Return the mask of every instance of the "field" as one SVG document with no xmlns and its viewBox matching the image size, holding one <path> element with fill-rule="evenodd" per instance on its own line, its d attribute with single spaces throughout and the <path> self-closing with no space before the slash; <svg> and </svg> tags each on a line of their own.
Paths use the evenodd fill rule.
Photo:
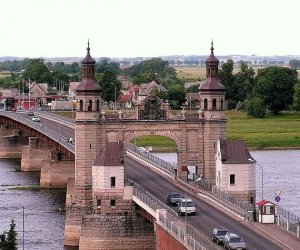
<svg viewBox="0 0 300 250">
<path fill-rule="evenodd" d="M 300 149 L 300 112 L 285 112 L 280 115 L 276 116 L 269 114 L 266 118 L 262 119 L 249 118 L 244 112 L 227 111 L 226 115 L 228 119 L 227 128 L 227 140 L 243 140 L 249 149 Z M 176 146 L 174 142 L 168 138 L 155 136 L 149 136 L 145 137 L 141 137 L 137 138 L 130 143 L 132 143 L 142 147 L 152 146 L 153 151 L 166 152 L 176 152 Z"/>
<path fill-rule="evenodd" d="M 12 76 L 11 75 L 9 71 L 3 71 L 1 72 L 0 73 L 0 79 L 8 76 Z"/>
</svg>

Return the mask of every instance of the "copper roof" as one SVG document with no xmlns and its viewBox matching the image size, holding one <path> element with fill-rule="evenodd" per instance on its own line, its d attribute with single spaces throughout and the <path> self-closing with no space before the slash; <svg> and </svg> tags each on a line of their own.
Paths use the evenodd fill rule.
<svg viewBox="0 0 300 250">
<path fill-rule="evenodd" d="M 76 87 L 76 92 L 99 92 L 101 91 L 101 87 L 97 84 L 94 78 L 92 78 L 86 77 L 88 78 L 83 78 L 81 83 Z"/>
<path fill-rule="evenodd" d="M 206 79 L 205 83 L 200 86 L 199 89 L 201 91 L 208 91 L 206 90 L 213 91 L 225 91 L 226 89 L 226 87 L 221 83 L 217 77 L 208 77 L 210 78 Z"/>
<path fill-rule="evenodd" d="M 220 140 L 220 144 L 221 156 L 222 163 L 229 164 L 244 164 L 251 163 L 251 161 L 255 162 L 256 162 L 252 157 L 247 148 L 244 142 L 240 140 L 231 140 L 233 141 L 225 140 Z M 250 158 L 251 160 L 250 162 L 249 160 Z"/>
<path fill-rule="evenodd" d="M 94 64 L 97 62 L 91 57 L 90 52 L 89 42 L 88 40 L 87 54 L 85 58 L 83 59 L 82 64 Z"/>
<path fill-rule="evenodd" d="M 93 165 L 98 166 L 120 166 L 124 165 L 124 153 L 122 140 L 118 142 L 107 142 L 102 151 L 100 155 L 97 159 Z"/>
</svg>

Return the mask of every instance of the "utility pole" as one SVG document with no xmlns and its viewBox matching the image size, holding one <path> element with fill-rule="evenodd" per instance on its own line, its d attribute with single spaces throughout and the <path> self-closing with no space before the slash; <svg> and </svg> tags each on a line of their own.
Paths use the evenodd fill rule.
<svg viewBox="0 0 300 250">
<path fill-rule="evenodd" d="M 25 218 L 24 213 L 24 206 L 22 207 L 23 211 L 23 242 L 22 247 L 23 245 L 23 250 L 26 248 L 24 248 L 25 242 L 25 235 L 24 237 L 25 231 L 25 225 L 24 216 Z"/>
</svg>

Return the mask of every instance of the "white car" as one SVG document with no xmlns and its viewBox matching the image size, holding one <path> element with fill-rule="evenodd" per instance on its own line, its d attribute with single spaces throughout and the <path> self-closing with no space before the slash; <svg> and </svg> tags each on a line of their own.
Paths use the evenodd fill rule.
<svg viewBox="0 0 300 250">
<path fill-rule="evenodd" d="M 33 116 L 32 119 L 32 121 L 36 122 L 40 122 L 40 118 L 37 116 Z"/>
<path fill-rule="evenodd" d="M 188 199 L 182 199 L 179 201 L 178 208 L 178 213 L 181 215 L 188 214 L 186 215 L 191 214 L 195 215 L 196 214 L 196 210 L 194 202 L 193 203 L 192 199 L 186 198 Z"/>
</svg>

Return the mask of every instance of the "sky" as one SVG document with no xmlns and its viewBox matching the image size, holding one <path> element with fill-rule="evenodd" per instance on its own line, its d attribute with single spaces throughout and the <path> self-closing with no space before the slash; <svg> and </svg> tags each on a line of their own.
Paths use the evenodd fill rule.
<svg viewBox="0 0 300 250">
<path fill-rule="evenodd" d="M 0 18 L 0 56 L 35 57 L 84 57 L 86 53 L 87 41 L 90 40 L 91 56 L 98 57 L 121 58 L 126 57 L 154 57 L 172 55 L 206 55 L 210 53 L 210 45 L 212 40 L 214 41 L 215 55 L 255 55 L 262 56 L 285 55 L 300 55 L 300 0 L 294 0 L 171 0 L 0 0 L 1 13 Z"/>
</svg>

